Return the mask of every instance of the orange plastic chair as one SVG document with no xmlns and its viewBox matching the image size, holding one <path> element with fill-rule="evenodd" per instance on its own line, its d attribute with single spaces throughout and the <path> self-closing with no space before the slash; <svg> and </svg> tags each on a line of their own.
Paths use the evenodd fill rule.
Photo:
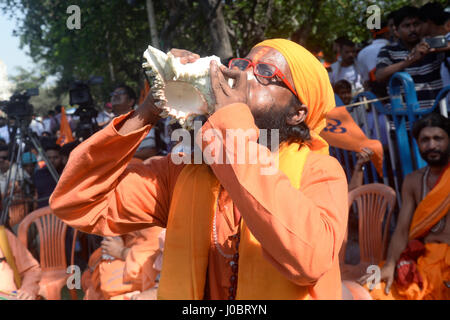
<svg viewBox="0 0 450 320">
<path fill-rule="evenodd" d="M 395 207 L 396 199 L 396 193 L 392 188 L 383 184 L 374 183 L 361 186 L 353 190 L 349 194 L 349 203 L 356 202 L 359 219 L 359 235 L 360 257 L 361 261 L 373 264 L 378 264 L 385 259 L 388 241 L 388 232 L 392 213 Z M 383 230 L 383 223 L 385 220 L 385 225 Z"/>
<path fill-rule="evenodd" d="M 374 264 L 378 265 L 381 261 L 385 259 L 388 241 L 388 232 L 392 213 L 395 207 L 396 199 L 396 193 L 392 188 L 383 184 L 374 183 L 361 186 L 349 192 L 349 209 L 355 203 L 357 210 L 359 219 L 358 226 L 360 257 L 360 262 L 358 266 L 344 265 L 345 249 L 347 240 L 345 240 L 342 248 L 340 254 L 341 269 L 345 275 L 344 278 L 353 279 L 363 275 L 367 266 Z M 385 220 L 385 226 L 382 225 Z"/>
<path fill-rule="evenodd" d="M 18 237 L 23 244 L 27 246 L 28 229 L 32 223 L 35 223 L 38 231 L 40 243 L 40 261 L 42 272 L 42 278 L 40 282 L 40 290 L 39 294 L 48 300 L 61 300 L 61 290 L 66 283 L 69 274 L 66 273 L 67 267 L 65 249 L 65 238 L 67 229 L 67 225 L 53 214 L 49 206 L 35 210 L 27 215 L 20 224 L 18 230 Z"/>
</svg>

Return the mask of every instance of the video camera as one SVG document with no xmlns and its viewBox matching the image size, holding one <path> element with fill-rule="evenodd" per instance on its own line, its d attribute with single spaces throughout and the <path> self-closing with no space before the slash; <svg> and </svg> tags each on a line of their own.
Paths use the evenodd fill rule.
<svg viewBox="0 0 450 320">
<path fill-rule="evenodd" d="M 29 125 L 30 121 L 31 122 L 34 110 L 33 106 L 29 103 L 29 99 L 33 96 L 39 95 L 39 91 L 37 87 L 19 92 L 17 92 L 11 96 L 9 101 L 0 101 L 0 109 L 4 111 L 9 119 L 14 119 L 14 125 L 22 124 Z"/>
<path fill-rule="evenodd" d="M 74 115 L 79 117 L 79 122 L 75 132 L 77 136 L 86 139 L 95 132 L 99 129 L 96 120 L 98 113 L 94 106 L 94 102 L 90 90 L 90 84 L 99 84 L 103 83 L 103 77 L 92 77 L 86 82 L 77 80 L 72 83 L 69 88 L 70 105 L 78 105 L 77 109 L 74 114 Z"/>
</svg>

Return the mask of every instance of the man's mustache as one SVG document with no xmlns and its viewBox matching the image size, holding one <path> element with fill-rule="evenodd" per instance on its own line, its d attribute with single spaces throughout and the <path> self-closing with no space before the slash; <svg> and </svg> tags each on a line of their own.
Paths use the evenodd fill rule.
<svg viewBox="0 0 450 320">
<path fill-rule="evenodd" d="M 430 149 L 431 150 L 427 150 L 423 152 L 423 156 L 427 158 L 430 153 L 436 153 L 442 156 L 445 156 L 445 152 L 444 152 L 440 150 Z"/>
</svg>

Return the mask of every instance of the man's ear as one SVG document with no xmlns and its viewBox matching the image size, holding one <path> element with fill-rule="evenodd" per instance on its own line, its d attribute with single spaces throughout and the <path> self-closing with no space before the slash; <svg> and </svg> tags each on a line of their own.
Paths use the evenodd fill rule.
<svg viewBox="0 0 450 320">
<path fill-rule="evenodd" d="M 308 107 L 304 104 L 303 104 L 299 106 L 294 106 L 295 110 L 294 112 L 289 114 L 287 120 L 286 119 L 287 124 L 294 126 L 299 124 L 303 122 L 306 119 L 308 111 Z"/>
<path fill-rule="evenodd" d="M 393 27 L 394 31 L 394 35 L 398 38 L 400 38 L 400 36 L 398 32 L 398 28 L 394 25 Z"/>
</svg>

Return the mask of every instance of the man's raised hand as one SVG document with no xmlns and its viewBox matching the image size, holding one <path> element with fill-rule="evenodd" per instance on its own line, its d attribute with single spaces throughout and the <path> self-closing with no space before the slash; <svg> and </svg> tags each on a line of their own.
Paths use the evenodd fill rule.
<svg viewBox="0 0 450 320">
<path fill-rule="evenodd" d="M 200 57 L 199 55 L 183 49 L 178 49 L 174 48 L 169 51 L 174 57 L 176 57 L 180 58 L 180 63 L 183 64 L 192 63 L 199 59 Z"/>
<path fill-rule="evenodd" d="M 229 69 L 223 66 L 219 67 L 216 61 L 211 61 L 210 77 L 212 89 L 216 100 L 215 111 L 227 105 L 234 103 L 247 103 L 247 73 L 236 69 Z M 225 77 L 230 79 L 234 79 L 234 86 L 230 87 Z"/>
</svg>

